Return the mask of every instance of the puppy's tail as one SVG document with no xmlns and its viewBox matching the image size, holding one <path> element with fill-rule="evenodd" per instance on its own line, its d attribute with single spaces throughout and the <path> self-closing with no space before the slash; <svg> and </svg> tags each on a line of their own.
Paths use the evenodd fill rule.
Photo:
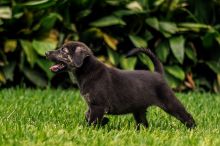
<svg viewBox="0 0 220 146">
<path fill-rule="evenodd" d="M 155 55 L 150 49 L 140 48 L 136 48 L 134 49 L 129 52 L 128 53 L 126 56 L 127 57 L 133 56 L 141 52 L 147 54 L 150 58 L 152 61 L 154 65 L 154 71 L 159 73 L 163 75 L 164 73 L 163 66 L 159 60 Z"/>
</svg>

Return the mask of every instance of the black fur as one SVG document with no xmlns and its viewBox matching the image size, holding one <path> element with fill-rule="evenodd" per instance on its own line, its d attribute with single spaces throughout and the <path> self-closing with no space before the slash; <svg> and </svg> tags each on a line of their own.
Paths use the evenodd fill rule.
<svg viewBox="0 0 220 146">
<path fill-rule="evenodd" d="M 80 91 L 88 105 L 88 110 L 86 113 L 86 119 L 89 124 L 98 124 L 105 125 L 109 120 L 103 115 L 107 114 L 116 115 L 132 113 L 137 123 L 137 128 L 141 124 L 148 128 L 148 123 L 146 117 L 146 109 L 150 106 L 154 105 L 159 107 L 179 120 L 189 128 L 192 128 L 196 126 L 194 119 L 186 110 L 179 100 L 175 96 L 172 90 L 168 86 L 163 77 L 163 68 L 161 63 L 149 49 L 136 49 L 130 52 L 128 55 L 129 56 L 142 52 L 146 53 L 152 60 L 155 66 L 155 72 L 143 70 L 128 71 L 115 68 L 110 68 L 106 66 L 95 57 L 87 46 L 80 42 L 70 42 L 63 45 L 62 48 L 68 48 L 68 52 L 72 59 L 72 63 L 70 60 L 65 62 L 65 54 L 58 50 L 46 53 L 46 56 L 51 60 L 57 62 L 62 61 L 66 66 L 66 70 L 72 72 L 75 76 L 77 80 Z M 58 59 L 63 55 L 62 59 Z M 56 57 L 58 53 L 59 57 Z"/>
</svg>

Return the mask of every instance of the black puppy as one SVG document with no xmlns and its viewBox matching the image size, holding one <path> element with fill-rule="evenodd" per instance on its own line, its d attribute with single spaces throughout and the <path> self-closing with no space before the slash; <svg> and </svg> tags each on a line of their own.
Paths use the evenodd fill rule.
<svg viewBox="0 0 220 146">
<path fill-rule="evenodd" d="M 86 113 L 86 119 L 89 124 L 99 124 L 103 125 L 108 122 L 108 118 L 104 117 L 104 114 L 110 114 L 115 115 L 131 113 L 133 114 L 137 124 L 137 128 L 141 124 L 148 128 L 148 123 L 146 119 L 146 109 L 150 106 L 154 105 L 158 106 L 168 113 L 175 117 L 189 128 L 192 128 L 196 126 L 195 122 L 192 116 L 188 113 L 169 87 L 163 77 L 163 66 L 151 51 L 147 49 L 138 49 L 132 50 L 129 54 L 129 56 L 142 52 L 146 53 L 153 61 L 155 68 L 155 72 L 145 71 L 146 70 L 127 71 L 114 68 L 109 68 L 99 61 L 97 59 L 92 52 L 83 42 L 69 42 L 65 44 L 58 50 L 46 52 L 46 57 L 50 60 L 56 62 L 56 64 L 50 68 L 53 72 L 68 71 L 72 73 L 76 78 L 81 93 L 88 105 L 88 110 Z"/>
</svg>

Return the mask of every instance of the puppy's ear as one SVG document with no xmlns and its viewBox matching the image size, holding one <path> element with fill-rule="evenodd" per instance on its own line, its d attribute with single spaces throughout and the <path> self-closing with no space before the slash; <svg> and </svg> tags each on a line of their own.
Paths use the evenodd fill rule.
<svg viewBox="0 0 220 146">
<path fill-rule="evenodd" d="M 77 68 L 81 67 L 83 64 L 84 59 L 89 56 L 90 56 L 90 55 L 87 49 L 81 46 L 78 46 L 78 48 L 77 46 L 73 55 L 73 59 L 74 63 Z"/>
</svg>

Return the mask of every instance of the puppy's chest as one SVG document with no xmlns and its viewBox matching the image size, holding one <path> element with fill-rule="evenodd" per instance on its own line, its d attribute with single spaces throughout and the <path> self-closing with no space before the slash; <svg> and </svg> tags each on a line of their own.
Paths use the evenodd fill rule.
<svg viewBox="0 0 220 146">
<path fill-rule="evenodd" d="M 82 93 L 82 95 L 84 99 L 88 105 L 93 104 L 95 103 L 95 99 L 93 98 L 92 98 L 91 94 L 87 93 Z"/>
<path fill-rule="evenodd" d="M 88 105 L 103 105 L 101 106 L 106 105 L 106 103 L 105 98 L 102 98 L 97 95 L 94 95 L 90 93 L 85 93 L 83 94 L 82 92 L 81 94 Z"/>
</svg>

